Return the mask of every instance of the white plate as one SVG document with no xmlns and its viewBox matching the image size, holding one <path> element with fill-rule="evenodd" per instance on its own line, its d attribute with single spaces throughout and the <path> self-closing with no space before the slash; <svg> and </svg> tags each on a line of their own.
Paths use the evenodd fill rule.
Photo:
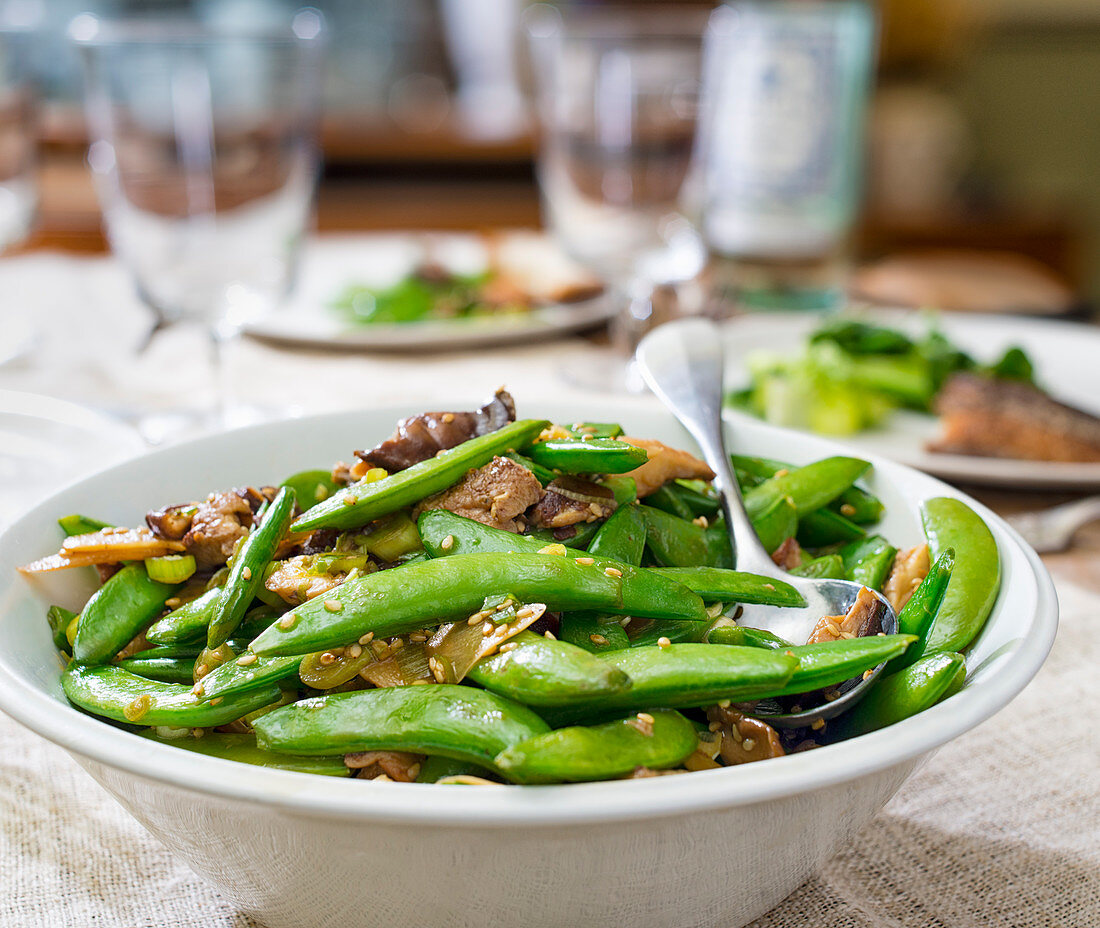
<svg viewBox="0 0 1100 928">
<path fill-rule="evenodd" d="M 1100 416 L 1100 328 L 1074 323 L 1003 316 L 963 317 L 945 314 L 938 318 L 938 326 L 952 342 L 981 361 L 993 361 L 1007 348 L 1017 344 L 1025 349 L 1035 365 L 1037 381 L 1056 399 Z M 946 454 L 927 451 L 925 445 L 939 433 L 938 418 L 902 409 L 891 415 L 880 428 L 842 438 L 845 443 L 866 453 L 881 455 L 950 480 L 975 484 L 1075 490 L 1100 489 L 1100 463 L 1052 462 Z M 823 318 L 815 314 L 786 315 L 761 314 L 737 318 L 726 325 L 727 385 L 733 388 L 749 382 L 744 359 L 757 349 L 795 353 L 804 345 L 806 336 L 820 324 Z M 915 334 L 927 330 L 928 318 L 912 311 L 874 310 L 860 316 Z M 749 417 L 740 411 L 727 410 L 729 417 Z"/>
<path fill-rule="evenodd" d="M 43 395 L 3 390 L 0 394 L 0 524 L 5 524 L 34 503 L 41 497 L 80 476 L 142 453 L 146 447 L 136 432 L 123 424 L 80 406 Z"/>
<path fill-rule="evenodd" d="M 606 292 L 586 301 L 543 305 L 524 313 L 400 324 L 352 324 L 328 305 L 350 284 L 385 286 L 402 278 L 421 257 L 425 239 L 433 243 L 432 256 L 451 268 L 475 273 L 485 267 L 486 251 L 482 237 L 463 233 L 389 233 L 321 238 L 307 247 L 295 296 L 284 308 L 246 325 L 244 332 L 255 337 L 296 346 L 384 351 L 407 351 L 448 350 L 536 341 L 588 328 L 608 321 L 616 310 L 615 300 Z"/>
</svg>

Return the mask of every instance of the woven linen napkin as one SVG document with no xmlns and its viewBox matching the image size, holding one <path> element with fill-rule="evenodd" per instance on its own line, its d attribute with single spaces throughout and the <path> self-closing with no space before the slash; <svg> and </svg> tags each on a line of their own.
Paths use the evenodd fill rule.
<svg viewBox="0 0 1100 928">
<path fill-rule="evenodd" d="M 752 928 L 1075 928 L 1100 925 L 1100 777 L 1100 757 L 1091 708 L 1100 703 L 1100 649 L 1095 632 L 1100 596 L 1062 581 L 1058 586 L 1064 618 L 1053 652 L 1038 677 L 1014 703 L 995 718 L 943 748 L 905 784 L 899 794 L 854 842 L 776 909 L 753 924 Z M 0 925 L 33 928 L 249 928 L 257 926 L 147 834 L 59 749 L 0 715 Z"/>
</svg>

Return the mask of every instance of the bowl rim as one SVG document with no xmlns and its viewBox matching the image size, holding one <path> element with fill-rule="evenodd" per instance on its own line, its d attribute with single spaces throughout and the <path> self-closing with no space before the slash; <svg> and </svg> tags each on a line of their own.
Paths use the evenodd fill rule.
<svg viewBox="0 0 1100 928">
<path fill-rule="evenodd" d="M 979 724 L 1007 705 L 1036 674 L 1052 646 L 1057 626 L 1058 602 L 1051 578 L 1034 551 L 1000 517 L 964 493 L 912 468 L 872 455 L 861 455 L 887 476 L 894 470 L 929 486 L 930 491 L 962 499 L 991 524 L 1006 564 L 1026 571 L 1036 586 L 1029 631 L 995 674 L 926 711 L 887 728 L 832 745 L 775 760 L 679 776 L 534 787 L 501 786 L 463 789 L 435 784 L 372 783 L 255 767 L 189 752 L 137 737 L 68 706 L 14 674 L 0 661 L 0 709 L 31 730 L 73 754 L 121 772 L 194 794 L 330 819 L 430 825 L 507 828 L 639 821 L 758 803 L 817 790 L 911 762 Z M 57 498 L 136 462 L 153 467 L 161 456 L 201 453 L 222 443 L 285 426 L 285 419 L 198 438 L 103 469 L 53 493 L 4 529 L 2 537 L 19 534 L 24 523 L 56 510 Z M 623 416 L 649 409 L 672 420 L 657 404 L 569 399 L 544 404 L 604 410 L 616 405 Z M 321 427 L 365 413 L 353 410 L 303 417 Z M 813 454 L 822 450 L 845 453 L 843 444 L 799 434 Z M 371 415 L 405 415 L 407 406 L 390 404 L 368 410 Z M 763 433 L 798 434 L 759 423 L 752 428 Z"/>
</svg>

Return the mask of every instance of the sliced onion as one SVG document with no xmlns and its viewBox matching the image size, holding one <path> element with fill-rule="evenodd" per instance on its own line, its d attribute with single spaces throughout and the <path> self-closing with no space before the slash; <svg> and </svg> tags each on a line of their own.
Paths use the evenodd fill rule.
<svg viewBox="0 0 1100 928">
<path fill-rule="evenodd" d="M 597 483 L 572 476 L 562 476 L 554 479 L 547 485 L 546 490 L 555 492 L 565 498 L 586 504 L 595 503 L 601 506 L 615 507 L 614 494 L 610 489 Z"/>
<path fill-rule="evenodd" d="M 496 652 L 502 644 L 528 627 L 540 618 L 546 611 L 546 604 L 537 603 L 519 607 L 512 621 L 495 626 L 487 616 L 471 625 L 467 620 L 442 626 L 427 644 L 427 656 L 438 661 L 445 683 L 458 683 L 462 680 L 477 661 Z M 484 632 L 486 622 L 494 627 L 487 636 Z"/>
</svg>

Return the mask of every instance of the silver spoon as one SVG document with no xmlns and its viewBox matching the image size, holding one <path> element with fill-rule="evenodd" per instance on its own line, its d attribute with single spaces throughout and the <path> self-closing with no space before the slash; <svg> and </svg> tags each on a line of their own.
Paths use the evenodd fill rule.
<svg viewBox="0 0 1100 928">
<path fill-rule="evenodd" d="M 860 584 L 844 580 L 812 580 L 793 576 L 777 566 L 757 538 L 745 509 L 726 448 L 721 417 L 724 361 L 720 331 L 714 323 L 703 319 L 690 319 L 667 324 L 647 334 L 637 349 L 638 370 L 652 390 L 696 440 L 708 465 L 716 474 L 737 569 L 780 579 L 794 586 L 807 601 L 803 608 L 783 608 L 746 604 L 738 622 L 744 626 L 765 629 L 796 644 L 804 643 L 821 617 L 846 614 L 862 588 Z M 829 719 L 848 709 L 863 696 L 884 665 L 880 664 L 868 676 L 841 686 L 842 696 L 814 707 L 800 706 L 798 712 L 763 716 L 774 726 L 790 728 L 806 726 L 818 719 Z M 876 593 L 882 605 L 881 628 L 887 635 L 897 632 L 897 618 L 887 599 Z"/>
</svg>

